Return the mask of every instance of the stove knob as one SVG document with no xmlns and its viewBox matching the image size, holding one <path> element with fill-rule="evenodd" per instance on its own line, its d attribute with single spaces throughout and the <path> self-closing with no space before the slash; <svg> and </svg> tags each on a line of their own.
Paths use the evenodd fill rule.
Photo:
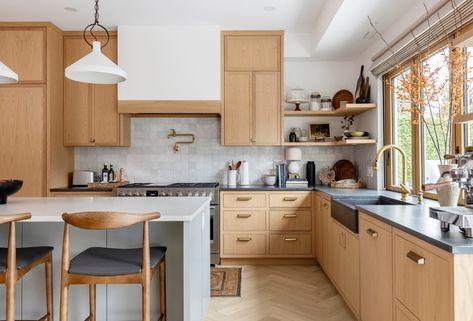
<svg viewBox="0 0 473 321">
<path fill-rule="evenodd" d="M 187 196 L 189 197 L 193 196 L 192 192 L 188 192 Z"/>
<path fill-rule="evenodd" d="M 182 197 L 183 195 L 184 194 L 180 191 L 178 191 L 176 195 L 179 197 Z"/>
<path fill-rule="evenodd" d="M 121 197 L 125 196 L 126 195 L 125 192 L 121 191 L 119 193 L 118 191 L 118 196 Z"/>
<path fill-rule="evenodd" d="M 134 193 L 134 196 L 141 196 L 141 193 L 137 191 Z"/>
<path fill-rule="evenodd" d="M 205 192 L 202 192 L 201 196 L 204 197 L 208 196 L 206 195 L 208 194 L 204 191 Z"/>
<path fill-rule="evenodd" d="M 197 193 L 196 191 L 194 194 L 195 197 L 198 197 L 199 195 L 198 191 Z"/>
<path fill-rule="evenodd" d="M 172 191 L 171 193 L 170 191 L 167 195 L 167 196 L 172 197 L 173 195 Z"/>
<path fill-rule="evenodd" d="M 163 197 L 167 196 L 166 195 L 166 193 L 162 192 L 161 193 L 160 192 L 158 196 Z"/>
<path fill-rule="evenodd" d="M 131 192 L 127 192 L 126 195 L 127 196 L 133 196 L 133 192 L 129 191 Z"/>
<path fill-rule="evenodd" d="M 140 193 L 140 196 L 145 197 L 146 197 L 146 191 L 144 191 Z"/>
<path fill-rule="evenodd" d="M 209 192 L 208 197 L 213 198 L 213 193 L 211 192 Z"/>
</svg>

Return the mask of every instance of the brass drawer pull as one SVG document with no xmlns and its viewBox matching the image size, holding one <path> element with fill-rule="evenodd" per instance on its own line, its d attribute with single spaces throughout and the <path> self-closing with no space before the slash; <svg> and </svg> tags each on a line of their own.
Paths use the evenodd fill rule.
<svg viewBox="0 0 473 321">
<path fill-rule="evenodd" d="M 410 251 L 407 253 L 407 257 L 413 261 L 417 264 L 420 265 L 424 265 L 425 263 L 425 258 L 412 251 Z"/>
<path fill-rule="evenodd" d="M 284 214 L 283 217 L 286 218 L 297 218 L 297 214 Z"/>
<path fill-rule="evenodd" d="M 237 197 L 237 201 L 248 201 L 252 200 L 252 197 Z"/>
<path fill-rule="evenodd" d="M 295 197 L 284 197 L 284 199 L 282 200 L 287 201 L 295 201 L 299 198 Z"/>
<path fill-rule="evenodd" d="M 239 242 L 249 242 L 253 239 L 250 237 L 238 237 L 237 240 Z"/>
<path fill-rule="evenodd" d="M 289 242 L 293 242 L 297 241 L 297 238 L 295 237 L 284 237 L 284 241 Z"/>
<path fill-rule="evenodd" d="M 330 206 L 326 203 L 323 204 L 324 208 L 328 208 Z"/>
<path fill-rule="evenodd" d="M 375 238 L 379 237 L 378 236 L 378 232 L 377 232 L 374 230 L 370 228 L 368 229 L 367 229 L 366 233 L 372 237 Z"/>
<path fill-rule="evenodd" d="M 237 214 L 237 218 L 250 218 L 252 215 L 253 214 Z"/>
</svg>

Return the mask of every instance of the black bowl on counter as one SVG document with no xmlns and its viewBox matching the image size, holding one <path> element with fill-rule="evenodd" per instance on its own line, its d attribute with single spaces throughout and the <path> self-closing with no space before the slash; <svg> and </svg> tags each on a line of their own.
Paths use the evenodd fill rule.
<svg viewBox="0 0 473 321">
<path fill-rule="evenodd" d="M 18 192 L 21 188 L 23 184 L 23 180 L 0 180 L 0 204 L 6 204 L 8 196 L 12 195 Z"/>
</svg>

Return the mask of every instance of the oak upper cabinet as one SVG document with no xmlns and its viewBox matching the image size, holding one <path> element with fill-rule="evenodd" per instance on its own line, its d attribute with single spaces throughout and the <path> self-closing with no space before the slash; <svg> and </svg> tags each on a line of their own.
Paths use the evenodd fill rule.
<svg viewBox="0 0 473 321">
<path fill-rule="evenodd" d="M 0 87 L 0 179 L 18 179 L 23 180 L 23 188 L 14 196 L 30 196 L 35 197 L 48 196 L 50 187 L 64 186 L 68 184 L 68 173 L 73 170 L 73 149 L 63 147 L 63 32 L 50 23 L 0 23 L 0 60 L 19 74 L 19 83 Z"/>
<path fill-rule="evenodd" d="M 350 231 L 333 219 L 332 220 L 331 224 L 332 244 L 331 242 L 332 249 L 331 253 L 332 265 L 332 280 L 339 291 L 352 311 L 357 317 L 359 316 L 360 296 L 359 253 L 359 241 L 358 236 Z"/>
<path fill-rule="evenodd" d="M 67 146 L 128 146 L 130 143 L 130 116 L 118 114 L 118 106 L 117 85 L 94 85 L 77 82 L 64 78 L 64 114 L 65 112 L 64 143 Z M 90 47 L 84 40 L 81 33 L 71 32 L 64 35 L 64 67 L 68 66 L 84 56 L 90 52 Z M 117 62 L 117 39 L 116 34 L 112 34 L 109 42 L 107 46 L 103 48 L 104 54 L 112 60 Z M 100 35 L 99 39 L 104 45 L 106 38 Z"/>
<path fill-rule="evenodd" d="M 237 32 L 222 32 L 223 83 L 222 140 L 222 145 L 281 145 L 281 106 L 283 99 L 283 64 L 282 60 L 283 52 L 283 32 L 272 32 L 241 31 Z"/>
<path fill-rule="evenodd" d="M 359 220 L 360 262 L 360 308 L 361 320 L 366 321 L 393 321 L 393 298 L 392 293 L 393 285 L 392 281 L 393 277 L 392 242 L 392 227 L 365 214 L 360 213 Z"/>
</svg>

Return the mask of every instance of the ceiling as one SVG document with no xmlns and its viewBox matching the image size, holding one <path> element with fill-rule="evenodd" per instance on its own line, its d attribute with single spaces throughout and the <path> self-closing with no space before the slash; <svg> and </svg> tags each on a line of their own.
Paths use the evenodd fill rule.
<svg viewBox="0 0 473 321">
<path fill-rule="evenodd" d="M 100 0 L 100 22 L 108 28 L 114 28 L 120 25 L 218 25 L 226 29 L 283 29 L 288 32 L 311 35 L 300 39 L 309 39 L 310 44 L 306 44 L 314 58 L 322 60 L 350 60 L 356 58 L 377 39 L 371 34 L 367 18 L 369 14 L 381 32 L 393 25 L 406 12 L 423 2 L 419 0 L 245 0 Z M 51 21 L 64 30 L 82 30 L 85 25 L 93 22 L 93 0 L 17 0 L 13 1 L 0 1 L 0 21 Z"/>
</svg>

